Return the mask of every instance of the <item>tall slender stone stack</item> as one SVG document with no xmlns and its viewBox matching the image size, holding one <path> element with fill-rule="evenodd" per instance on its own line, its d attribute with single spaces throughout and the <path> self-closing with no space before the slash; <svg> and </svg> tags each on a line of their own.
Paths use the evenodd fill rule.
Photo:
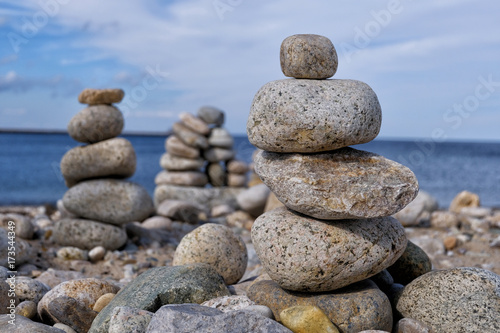
<svg viewBox="0 0 500 333">
<path fill-rule="evenodd" d="M 331 41 L 325 37 L 316 35 L 294 35 L 283 40 L 280 53 L 281 67 L 284 74 L 293 78 L 266 83 L 257 93 L 253 101 L 247 125 L 247 131 L 250 142 L 262 150 L 255 158 L 255 171 L 285 206 L 263 214 L 255 222 L 252 229 L 252 238 L 256 251 L 273 283 L 265 280 L 255 284 L 249 289 L 249 297 L 258 303 L 270 306 L 278 318 L 287 297 L 293 297 L 292 305 L 312 303 L 323 308 L 334 324 L 340 325 L 343 332 L 361 328 L 390 330 L 392 323 L 391 309 L 387 297 L 362 281 L 380 272 L 394 263 L 406 248 L 407 241 L 402 225 L 391 216 L 412 201 L 418 192 L 418 183 L 413 173 L 406 167 L 375 154 L 346 147 L 371 141 L 378 135 L 381 124 L 381 109 L 377 96 L 367 84 L 353 80 L 329 79 L 337 71 L 337 54 Z M 330 298 L 342 287 L 342 295 L 343 303 L 334 305 L 350 308 L 357 305 L 358 310 L 349 314 L 347 319 L 338 317 L 339 309 L 329 309 L 322 297 Z M 373 311 L 368 315 L 359 309 L 371 307 Z M 359 289 L 365 292 L 365 298 L 354 298 L 359 296 Z M 349 329 L 345 327 L 350 319 L 353 323 Z"/>
<path fill-rule="evenodd" d="M 111 104 L 121 102 L 124 93 L 122 89 L 85 89 L 79 96 L 79 102 L 89 105 L 71 119 L 68 125 L 68 133 L 74 140 L 87 144 L 70 149 L 61 159 L 61 171 L 69 189 L 65 194 L 62 201 L 65 208 L 70 212 L 79 217 L 78 219 L 64 219 L 59 222 L 54 231 L 54 240 L 60 244 L 75 246 L 86 249 L 90 249 L 96 246 L 103 246 L 109 249 L 115 249 L 123 245 L 127 238 L 122 225 L 134 221 L 141 221 L 148 217 L 154 210 L 152 199 L 144 188 L 137 184 L 122 180 L 133 175 L 136 168 L 136 155 L 131 143 L 127 139 L 117 137 L 122 131 L 125 122 L 121 111 Z"/>
</svg>

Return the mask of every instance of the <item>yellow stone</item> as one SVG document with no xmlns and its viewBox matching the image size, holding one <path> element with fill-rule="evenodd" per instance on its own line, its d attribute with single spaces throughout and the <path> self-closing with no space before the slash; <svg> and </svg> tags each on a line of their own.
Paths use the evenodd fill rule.
<svg viewBox="0 0 500 333">
<path fill-rule="evenodd" d="M 99 312 L 105 307 L 109 304 L 110 301 L 114 298 L 116 294 L 112 293 L 107 293 L 103 295 L 96 301 L 96 302 L 93 308 L 94 311 Z"/>
<path fill-rule="evenodd" d="M 315 306 L 294 306 L 283 310 L 280 314 L 280 317 L 282 324 L 295 333 L 313 333 L 317 332 L 326 333 L 339 333 L 338 329 L 335 326 L 321 309 Z"/>
</svg>

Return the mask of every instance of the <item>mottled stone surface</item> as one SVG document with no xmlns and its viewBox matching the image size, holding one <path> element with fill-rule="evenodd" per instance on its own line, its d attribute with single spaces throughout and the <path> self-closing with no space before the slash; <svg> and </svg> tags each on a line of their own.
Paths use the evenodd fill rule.
<svg viewBox="0 0 500 333">
<path fill-rule="evenodd" d="M 136 333 L 134 332 L 140 333 L 145 332 L 147 328 L 154 313 L 147 311 L 124 306 L 125 307 L 116 307 L 112 312 L 109 325 L 109 331 L 106 333 L 123 333 L 127 332 Z"/>
<path fill-rule="evenodd" d="M 26 300 L 28 301 L 23 301 L 19 303 L 16 307 L 15 312 L 18 315 L 20 315 L 30 319 L 33 319 L 37 314 L 37 305 L 34 301 Z M 3 307 L 3 309 L 8 309 L 5 307 Z M 7 300 L 9 301 L 8 297 Z"/>
<path fill-rule="evenodd" d="M 409 318 L 403 318 L 397 322 L 395 329 L 395 333 L 433 333 L 432 329 L 427 325 L 423 323 L 413 319 Z"/>
<path fill-rule="evenodd" d="M 371 141 L 378 135 L 381 124 L 381 108 L 377 97 L 371 88 L 364 83 L 352 80 L 306 80 L 286 79 L 267 83 L 255 94 L 247 124 L 247 133 L 250 142 L 257 147 L 264 150 L 276 152 L 304 152 L 308 153 L 326 151 Z"/>
<path fill-rule="evenodd" d="M 500 277 L 492 272 L 482 269 L 470 267 L 462 267 L 447 270 L 433 271 L 419 277 L 405 287 L 397 303 L 397 309 L 404 317 L 414 319 L 428 325 L 436 332 L 500 332 Z"/>
<path fill-rule="evenodd" d="M 153 202 L 146 189 L 137 184 L 129 182 L 110 179 L 99 179 L 97 180 L 91 180 L 79 183 L 68 190 L 63 197 L 63 202 L 66 209 L 78 216 L 111 224 L 120 225 L 133 221 L 142 221 L 148 217 L 154 210 Z"/>
<path fill-rule="evenodd" d="M 332 43 L 327 37 L 311 34 L 298 34 L 285 38 L 281 45 L 280 52 L 280 59 L 281 69 L 284 75 L 288 77 L 292 77 L 300 79 L 325 79 L 333 76 L 336 72 L 338 64 L 338 60 L 336 51 Z"/>
<path fill-rule="evenodd" d="M 208 142 L 206 137 L 200 134 L 193 131 L 181 123 L 174 123 L 172 129 L 174 134 L 182 141 L 187 145 L 193 147 L 205 149 L 208 148 Z"/>
<path fill-rule="evenodd" d="M 208 138 L 208 142 L 211 146 L 229 149 L 231 149 L 234 143 L 234 140 L 230 133 L 227 130 L 223 128 L 213 128 Z"/>
<path fill-rule="evenodd" d="M 235 153 L 233 150 L 229 149 L 214 147 L 216 148 L 211 148 L 207 150 L 205 150 L 203 154 L 204 158 L 210 162 L 212 162 L 227 161 L 232 159 L 235 157 Z"/>
<path fill-rule="evenodd" d="M 149 333 L 172 332 L 221 332 L 244 333 L 248 332 L 263 333 L 273 332 L 274 333 L 290 333 L 292 332 L 275 321 L 260 315 L 246 311 L 233 311 L 225 313 L 216 309 L 195 304 L 179 304 L 177 305 L 166 305 L 162 307 L 156 312 L 151 321 L 146 332 Z"/>
<path fill-rule="evenodd" d="M 15 293 L 19 301 L 22 302 L 28 300 L 38 303 L 43 296 L 51 289 L 50 287 L 40 281 L 32 279 L 28 277 L 17 277 L 15 285 Z"/>
<path fill-rule="evenodd" d="M 26 332 L 46 333 L 65 333 L 64 331 L 38 322 L 35 322 L 23 316 L 15 316 L 15 329 L 13 325 L 8 322 L 13 319 L 8 315 L 3 313 L 0 317 L 0 332 L 18 332 L 22 333 Z"/>
<path fill-rule="evenodd" d="M 210 223 L 202 225 L 183 237 L 175 252 L 173 260 L 173 265 L 182 265 L 199 262 L 208 264 L 215 268 L 218 273 L 223 277 L 226 284 L 230 285 L 238 282 L 246 271 L 248 257 L 245 244 L 241 238 L 235 234 L 231 228 L 221 225 Z"/>
<path fill-rule="evenodd" d="M 201 158 L 197 158 L 195 159 L 182 157 L 170 154 L 171 153 L 166 153 L 161 156 L 160 161 L 160 166 L 164 169 L 168 171 L 184 171 L 197 170 L 204 166 L 205 160 Z"/>
<path fill-rule="evenodd" d="M 158 173 L 154 180 L 156 185 L 167 184 L 187 186 L 205 186 L 208 182 L 208 177 L 204 173 L 197 171 L 162 171 Z"/>
<path fill-rule="evenodd" d="M 35 279 L 46 284 L 51 288 L 53 288 L 63 282 L 71 280 L 83 279 L 85 277 L 81 272 L 77 271 L 71 271 L 55 270 L 50 267 L 47 271 L 43 272 L 40 276 Z"/>
<path fill-rule="evenodd" d="M 94 106 L 90 106 L 78 112 L 69 122 L 67 128 L 68 134 L 76 141 L 87 143 L 93 143 L 112 138 L 118 136 L 124 128 L 124 119 L 121 111 L 114 107 L 109 105 L 96 105 Z"/>
<path fill-rule="evenodd" d="M 217 126 L 222 126 L 224 122 L 224 112 L 221 110 L 217 108 L 210 106 L 202 106 L 197 112 L 197 116 L 207 123 L 208 124 L 213 124 Z"/>
<path fill-rule="evenodd" d="M 281 154 L 263 151 L 258 153 L 255 158 L 255 171 L 281 202 L 291 209 L 316 218 L 325 219 L 353 219 L 378 217 L 392 215 L 404 207 L 415 198 L 418 192 L 418 182 L 412 171 L 406 167 L 376 154 L 350 148 L 344 148 L 332 152 L 315 154 Z"/>
<path fill-rule="evenodd" d="M 210 163 L 206 168 L 206 172 L 208 176 L 210 184 L 213 186 L 219 187 L 224 186 L 228 183 L 226 179 L 227 177 L 225 168 L 218 162 L 214 162 L 216 163 Z"/>
<path fill-rule="evenodd" d="M 206 122 L 205 122 L 199 118 L 189 113 L 185 112 L 182 113 L 178 115 L 184 125 L 193 131 L 197 133 L 205 136 L 209 134 L 210 133 L 210 129 Z"/>
<path fill-rule="evenodd" d="M 292 306 L 303 305 L 309 305 L 316 306 L 321 309 L 339 330 L 341 333 L 357 333 L 363 330 L 374 329 L 386 330 L 390 332 L 392 327 L 392 316 L 391 305 L 385 294 L 377 288 L 375 284 L 369 280 L 365 280 L 333 292 L 316 294 L 295 292 L 282 289 L 276 282 L 269 280 L 263 280 L 255 283 L 249 287 L 247 294 L 249 298 L 258 304 L 264 305 L 270 308 L 273 312 L 277 321 L 281 320 L 280 315 L 281 311 Z"/>
<path fill-rule="evenodd" d="M 418 277 L 431 271 L 432 267 L 431 261 L 427 255 L 422 249 L 412 242 L 408 241 L 405 251 L 403 253 L 394 264 L 388 267 L 387 270 L 391 275 L 394 280 L 394 282 L 406 285 Z"/>
<path fill-rule="evenodd" d="M 124 96 L 124 91 L 121 89 L 96 89 L 86 88 L 80 93 L 78 97 L 78 101 L 83 104 L 95 105 L 100 104 L 105 104 L 120 103 Z"/>
<path fill-rule="evenodd" d="M 105 308 L 101 310 L 94 321 L 89 333 L 107 333 L 111 316 L 116 307 L 126 306 L 155 313 L 162 305 L 169 304 L 195 303 L 199 304 L 210 299 L 222 296 L 229 296 L 230 292 L 225 285 L 222 277 L 216 272 L 214 268 L 207 264 L 190 264 L 192 265 L 162 267 L 158 267 L 150 269 L 140 275 L 121 290 Z"/>
<path fill-rule="evenodd" d="M 174 220 L 186 222 L 194 224 L 198 222 L 198 216 L 201 210 L 197 205 L 191 203 L 190 201 L 174 200 L 167 199 L 160 203 L 157 208 L 157 214 L 166 217 L 170 218 Z"/>
<path fill-rule="evenodd" d="M 15 265 L 18 266 L 29 261 L 33 256 L 35 251 L 28 241 L 16 237 L 15 242 Z M 9 236 L 12 237 L 13 234 L 9 235 L 10 230 L 5 230 L 4 228 L 0 228 L 0 266 L 9 267 L 9 259 L 8 261 L 9 253 L 9 249 L 11 246 Z"/>
<path fill-rule="evenodd" d="M 78 333 L 86 333 L 89 329 L 97 313 L 88 307 L 82 302 L 77 300 L 74 298 L 66 296 L 60 296 L 50 301 L 47 308 L 51 315 L 59 322 L 67 325 Z"/>
<path fill-rule="evenodd" d="M 463 191 L 458 194 L 455 197 L 450 204 L 449 209 L 450 212 L 459 213 L 461 212 L 462 208 L 469 207 L 479 207 L 480 205 L 480 199 L 478 195 L 474 193 L 467 191 Z"/>
<path fill-rule="evenodd" d="M 166 151 L 172 155 L 187 158 L 193 159 L 197 159 L 200 155 L 200 149 L 189 146 L 184 143 L 175 135 L 171 135 L 166 139 L 165 143 L 165 147 Z"/>
<path fill-rule="evenodd" d="M 63 219 L 57 222 L 53 230 L 53 241 L 59 245 L 64 246 L 74 246 L 83 249 L 90 250 L 97 246 L 101 246 L 109 250 L 115 250 L 124 245 L 127 239 L 127 235 L 124 229 L 121 227 L 89 220 L 79 219 Z M 73 277 L 68 278 L 72 279 Z"/>
<path fill-rule="evenodd" d="M 0 226 L 9 231 L 10 231 L 14 228 L 16 238 L 21 238 L 29 240 L 33 239 L 34 231 L 34 226 L 28 217 L 24 215 L 13 213 L 9 213 L 7 214 L 0 214 Z"/>
<path fill-rule="evenodd" d="M 251 301 L 247 296 L 243 295 L 233 295 L 229 296 L 225 296 L 216 298 L 202 303 L 201 305 L 217 309 L 223 312 L 235 311 L 236 310 L 241 310 L 250 306 L 255 305 L 255 302 Z"/>
<path fill-rule="evenodd" d="M 60 165 L 62 174 L 68 186 L 72 186 L 78 182 L 85 179 L 105 177 L 129 177 L 133 175 L 136 169 L 136 155 L 132 144 L 127 140 L 123 138 L 115 138 L 84 146 L 76 147 L 66 152 L 61 161 Z"/>
<path fill-rule="evenodd" d="M 339 333 L 339 331 L 322 310 L 316 306 L 308 305 L 297 305 L 283 310 L 280 314 L 280 318 L 283 325 L 291 330 L 295 333 L 321 332 L 326 333 Z"/>
<path fill-rule="evenodd" d="M 43 321 L 43 322 L 52 324 L 60 321 L 57 317 L 53 315 L 48 305 L 57 298 L 62 297 L 66 297 L 71 298 L 80 303 L 90 310 L 93 306 L 99 297 L 107 293 L 118 293 L 119 288 L 110 282 L 93 278 L 85 278 L 87 279 L 73 280 L 64 282 L 58 285 L 44 295 L 38 304 L 38 312 Z"/>
<path fill-rule="evenodd" d="M 223 204 L 227 204 L 233 207 L 237 205 L 236 200 L 236 196 L 246 189 L 242 188 L 217 187 L 209 188 L 190 187 L 171 185 L 161 185 L 156 187 L 154 194 L 154 201 L 156 205 L 167 199 L 182 200 L 187 200 L 193 203 L 210 208 L 217 205 Z"/>
<path fill-rule="evenodd" d="M 85 251 L 77 247 L 69 246 L 65 246 L 67 247 L 62 247 L 57 250 L 56 255 L 59 259 L 68 260 L 88 260 L 88 255 L 87 251 Z"/>
<path fill-rule="evenodd" d="M 333 221 L 319 220 L 295 213 L 283 207 L 266 213 L 257 218 L 253 224 L 251 236 L 256 251 L 269 276 L 283 288 L 291 290 L 317 292 L 334 290 L 362 280 L 374 275 L 393 264 L 404 251 L 407 241 L 403 227 L 392 217 L 377 218 L 358 220 L 345 220 Z"/>
</svg>

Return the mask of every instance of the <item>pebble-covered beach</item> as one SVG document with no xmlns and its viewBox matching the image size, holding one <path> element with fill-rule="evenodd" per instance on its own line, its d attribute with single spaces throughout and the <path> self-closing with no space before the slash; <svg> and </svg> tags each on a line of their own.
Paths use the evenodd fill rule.
<svg viewBox="0 0 500 333">
<path fill-rule="evenodd" d="M 152 198 L 143 187 L 128 180 L 136 171 L 136 154 L 130 141 L 120 137 L 125 122 L 118 106 L 124 95 L 121 89 L 84 89 L 77 99 L 86 107 L 74 115 L 68 125 L 68 133 L 76 142 L 61 159 L 61 173 L 69 189 L 55 206 L 0 206 L 0 332 L 75 332 L 79 333 L 166 332 L 398 332 L 500 332 L 500 209 L 481 206 L 481 197 L 468 191 L 459 192 L 446 210 L 440 209 L 432 194 L 419 190 L 418 180 L 409 168 L 377 154 L 347 146 L 369 142 L 378 135 L 383 112 L 374 91 L 365 82 L 334 79 L 339 60 L 330 39 L 316 35 L 293 35 L 284 40 L 280 50 L 281 69 L 288 78 L 267 83 L 256 93 L 247 122 L 248 139 L 256 148 L 252 165 L 236 159 L 230 130 L 225 128 L 225 112 L 207 105 L 192 113 L 182 113 L 165 142 L 165 152 L 157 161 L 163 170 L 155 177 L 156 188 Z"/>
</svg>

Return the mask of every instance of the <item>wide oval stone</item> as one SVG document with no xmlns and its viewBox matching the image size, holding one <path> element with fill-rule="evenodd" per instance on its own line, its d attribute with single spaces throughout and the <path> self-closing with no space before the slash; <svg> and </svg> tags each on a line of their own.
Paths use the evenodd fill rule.
<svg viewBox="0 0 500 333">
<path fill-rule="evenodd" d="M 247 124 L 247 133 L 250 142 L 257 147 L 264 150 L 276 152 L 306 152 L 311 153 L 332 150 L 356 144 L 366 143 L 374 139 L 378 135 L 381 124 L 381 109 L 377 96 L 369 86 L 363 82 L 351 80 L 312 80 L 286 79 L 267 83 L 258 91 L 253 100 Z"/>
<path fill-rule="evenodd" d="M 61 172 L 68 186 L 72 186 L 78 182 L 85 179 L 116 176 L 117 177 L 129 177 L 133 175 L 136 169 L 136 155 L 132 144 L 127 140 L 123 138 L 113 138 L 93 144 L 74 148 L 68 151 L 63 157 L 61 161 Z"/>
<path fill-rule="evenodd" d="M 406 167 L 376 154 L 350 148 L 345 148 L 325 153 L 311 154 L 283 154 L 261 151 L 255 156 L 255 171 L 263 181 L 287 207 L 304 214 L 321 219 L 351 219 L 379 217 L 392 215 L 400 210 L 413 200 L 418 192 L 418 182 L 412 171 Z"/>
<path fill-rule="evenodd" d="M 338 60 L 336 51 L 332 43 L 327 37 L 311 34 L 299 34 L 287 37 L 282 43 L 280 50 L 280 62 L 282 71 L 285 76 L 303 79 L 325 79 L 333 76 L 337 70 Z"/>
<path fill-rule="evenodd" d="M 391 332 L 393 317 L 390 302 L 386 295 L 370 280 L 365 280 L 335 291 L 326 293 L 318 293 L 314 294 L 308 293 L 294 292 L 282 289 L 276 282 L 269 280 L 263 280 L 253 284 L 248 288 L 247 295 L 250 299 L 258 304 L 269 307 L 272 311 L 277 321 L 281 320 L 280 314 L 283 310 L 293 306 L 315 306 L 321 309 L 338 329 L 343 333 L 357 333 L 364 330 L 373 329 L 379 329 Z"/>
<path fill-rule="evenodd" d="M 391 217 L 376 218 L 359 220 L 343 220 L 331 221 L 319 220 L 294 213 L 284 207 L 280 207 L 264 214 L 257 218 L 253 225 L 251 234 L 253 243 L 258 256 L 270 277 L 285 289 L 300 291 L 318 292 L 334 290 L 373 276 L 394 263 L 406 248 L 407 241 L 404 229 L 398 221 Z"/>
<path fill-rule="evenodd" d="M 105 104 L 120 103 L 124 96 L 124 91 L 121 89 L 96 89 L 86 88 L 79 94 L 78 99 L 80 103 L 92 105 Z"/>
<path fill-rule="evenodd" d="M 114 107 L 109 105 L 94 105 L 86 108 L 77 113 L 70 121 L 67 126 L 68 134 L 76 141 L 87 143 L 94 143 L 118 136 L 121 132 L 124 126 L 124 119 L 121 111 Z"/>
<path fill-rule="evenodd" d="M 205 160 L 201 158 L 192 159 L 190 158 L 181 157 L 168 153 L 164 153 L 160 159 L 160 166 L 164 169 L 168 171 L 184 171 L 197 170 L 204 166 Z"/>
<path fill-rule="evenodd" d="M 453 269 L 430 272 L 419 277 L 406 286 L 397 302 L 396 308 L 405 317 L 414 319 L 431 326 L 434 332 L 500 332 L 500 276 L 490 271 L 472 267 L 462 267 Z"/>
<path fill-rule="evenodd" d="M 166 171 L 164 170 L 157 174 L 154 181 L 156 185 L 167 184 L 189 186 L 205 186 L 208 182 L 208 177 L 204 173 L 197 171 Z"/>
<path fill-rule="evenodd" d="M 129 182 L 111 179 L 97 179 L 79 183 L 68 190 L 63 197 L 63 203 L 66 209 L 79 216 L 89 219 L 117 225 L 121 225 L 133 221 L 142 221 L 148 217 L 154 210 L 153 201 L 145 189 L 141 186 L 137 184 Z"/>
<path fill-rule="evenodd" d="M 74 246 L 83 249 L 90 250 L 98 246 L 101 246 L 109 250 L 116 250 L 126 243 L 127 237 L 125 230 L 121 227 L 89 220 L 79 219 L 62 219 L 57 222 L 53 230 L 53 238 L 54 242 L 62 246 Z"/>
</svg>

